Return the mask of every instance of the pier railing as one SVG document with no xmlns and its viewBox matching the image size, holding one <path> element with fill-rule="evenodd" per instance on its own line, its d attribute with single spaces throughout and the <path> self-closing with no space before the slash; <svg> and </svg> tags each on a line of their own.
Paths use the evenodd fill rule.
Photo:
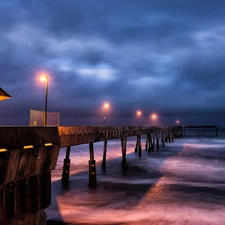
<svg viewBox="0 0 225 225">
<path fill-rule="evenodd" d="M 182 130 L 182 126 L 167 126 L 163 127 L 153 126 L 155 127 L 149 126 L 59 126 L 58 129 L 61 142 L 61 147 L 73 146 L 87 143 L 91 143 L 108 140 L 116 139 L 124 137 L 128 137 L 147 134 L 152 134 L 158 132 L 167 132 L 169 136 L 173 135 L 178 137 L 183 135 Z"/>
</svg>

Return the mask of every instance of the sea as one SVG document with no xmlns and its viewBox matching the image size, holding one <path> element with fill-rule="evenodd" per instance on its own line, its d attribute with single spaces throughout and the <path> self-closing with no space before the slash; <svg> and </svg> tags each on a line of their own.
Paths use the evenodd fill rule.
<svg viewBox="0 0 225 225">
<path fill-rule="evenodd" d="M 120 139 L 112 140 L 108 141 L 106 168 L 102 169 L 101 165 L 103 154 L 103 142 L 94 143 L 94 156 L 96 161 L 97 187 L 89 187 L 89 172 L 88 168 L 89 154 L 89 146 L 88 144 L 71 147 L 70 159 L 71 159 L 70 170 L 70 181 L 68 185 L 63 185 L 61 182 L 63 163 L 66 151 L 64 147 L 60 151 L 56 169 L 52 171 L 52 200 L 51 205 L 45 210 L 48 225 L 57 225 L 61 224 L 98 225 L 225 225 L 225 131 L 219 131 L 217 138 L 213 132 L 202 136 L 198 136 L 193 132 L 185 137 L 177 138 L 172 142 L 166 143 L 164 148 L 160 142 L 159 150 L 150 153 L 145 150 L 145 136 L 141 136 L 142 140 L 142 152 L 141 157 L 134 151 L 136 143 L 136 137 L 129 137 L 127 140 L 127 170 L 122 170 L 122 163 L 121 143 Z"/>
</svg>

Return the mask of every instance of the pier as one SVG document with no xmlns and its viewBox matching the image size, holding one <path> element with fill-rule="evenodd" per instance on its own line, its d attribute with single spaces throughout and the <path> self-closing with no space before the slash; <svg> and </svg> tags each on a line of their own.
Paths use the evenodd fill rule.
<svg viewBox="0 0 225 225">
<path fill-rule="evenodd" d="M 89 168 L 89 186 L 96 186 L 97 182 L 96 166 L 94 155 L 94 142 L 104 142 L 102 164 L 103 169 L 107 166 L 107 141 L 115 139 L 119 139 L 121 143 L 121 152 L 122 158 L 121 165 L 121 169 L 125 171 L 128 166 L 126 162 L 126 153 L 127 137 L 136 137 L 136 144 L 133 151 L 137 153 L 137 157 L 141 157 L 142 148 L 141 142 L 145 143 L 145 150 L 149 152 L 157 151 L 167 143 L 173 142 L 175 138 L 183 136 L 183 126 L 177 126 L 156 127 L 144 126 L 60 126 L 58 127 L 0 127 L 0 168 L 1 172 L 0 177 L 0 225 L 6 225 L 10 224 L 15 225 L 39 225 L 44 217 L 43 209 L 47 208 L 51 202 L 51 171 L 55 169 L 60 148 L 66 148 L 66 152 L 62 174 L 62 183 L 69 186 L 70 162 L 70 158 L 71 146 L 86 144 L 89 148 L 90 157 L 87 160 L 87 168 Z"/>
<path fill-rule="evenodd" d="M 194 125 L 190 126 L 191 125 L 187 126 L 183 126 L 183 136 L 186 136 L 186 132 L 188 131 L 190 132 L 191 130 L 192 134 L 192 135 L 203 136 L 205 135 L 203 134 L 207 134 L 210 131 L 214 133 L 215 131 L 215 136 L 218 136 L 218 127 L 215 125 L 210 125 L 212 126 L 207 125 L 203 126 L 192 126 Z"/>
</svg>

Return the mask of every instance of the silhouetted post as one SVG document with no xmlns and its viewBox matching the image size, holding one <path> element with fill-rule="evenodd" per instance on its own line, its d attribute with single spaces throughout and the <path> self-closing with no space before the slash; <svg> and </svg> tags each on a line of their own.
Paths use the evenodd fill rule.
<svg viewBox="0 0 225 225">
<path fill-rule="evenodd" d="M 106 158 L 107 144 L 107 140 L 105 140 L 104 143 L 103 156 L 102 165 L 101 163 L 102 168 L 105 168 L 106 166 Z"/>
<path fill-rule="evenodd" d="M 90 158 L 89 163 L 89 186 L 96 186 L 97 182 L 96 181 L 96 167 L 94 157 L 94 148 L 93 143 L 89 143 Z"/>
<path fill-rule="evenodd" d="M 159 131 L 156 131 L 156 145 L 158 151 L 159 149 L 159 133 L 160 135 Z"/>
<path fill-rule="evenodd" d="M 161 141 L 164 148 L 165 144 L 165 131 L 163 130 L 161 134 L 162 136 L 162 137 Z"/>
<path fill-rule="evenodd" d="M 127 169 L 126 160 L 126 143 L 127 137 L 123 137 L 121 138 L 121 142 L 122 156 L 122 169 L 125 170 Z"/>
<path fill-rule="evenodd" d="M 71 146 L 68 146 L 66 150 L 66 159 L 65 157 L 63 167 L 62 180 L 61 178 L 62 183 L 67 184 L 69 183 L 69 179 L 70 165 L 70 157 L 69 159 L 70 155 L 70 150 Z"/>
</svg>

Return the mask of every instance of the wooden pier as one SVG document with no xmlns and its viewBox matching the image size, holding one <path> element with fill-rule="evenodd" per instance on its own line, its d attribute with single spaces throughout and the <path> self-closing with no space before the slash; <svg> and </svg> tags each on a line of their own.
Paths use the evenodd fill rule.
<svg viewBox="0 0 225 225">
<path fill-rule="evenodd" d="M 165 146 L 165 142 L 169 142 L 173 141 L 175 137 L 179 137 L 183 135 L 181 126 L 169 127 L 134 127 L 130 126 L 126 127 L 109 126 L 111 127 L 103 126 L 98 126 L 94 127 L 86 126 L 82 126 L 78 127 L 58 127 L 59 134 L 61 142 L 61 147 L 66 147 L 66 156 L 64 162 L 62 177 L 62 183 L 66 184 L 69 183 L 70 161 L 70 156 L 71 146 L 83 144 L 89 144 L 90 159 L 89 162 L 89 186 L 95 186 L 97 182 L 96 181 L 96 168 L 94 156 L 94 142 L 104 141 L 103 157 L 102 162 L 102 167 L 105 168 L 106 167 L 106 163 L 107 141 L 114 139 L 121 139 L 122 165 L 122 169 L 127 169 L 126 158 L 126 153 L 127 137 L 137 136 L 135 151 L 141 157 L 141 136 L 146 135 L 145 141 L 146 151 L 153 152 L 155 148 L 159 151 L 159 144 L 161 140 L 162 146 Z"/>
<path fill-rule="evenodd" d="M 102 167 L 106 168 L 107 148 L 107 140 L 120 139 L 121 143 L 122 165 L 123 170 L 127 168 L 126 155 L 127 137 L 136 136 L 136 144 L 133 150 L 141 157 L 142 148 L 141 145 L 141 137 L 145 142 L 145 150 L 151 152 L 155 150 L 159 150 L 160 142 L 163 147 L 167 143 L 172 141 L 177 137 L 183 136 L 184 127 L 180 126 L 155 127 L 139 126 L 70 126 L 66 127 L 61 126 L 57 127 L 0 127 L 0 221 L 0 225 L 40 225 L 44 217 L 43 209 L 47 208 L 51 201 L 51 170 L 55 169 L 60 148 L 66 147 L 66 152 L 62 174 L 62 183 L 69 184 L 71 146 L 85 144 L 89 145 L 90 158 L 87 167 L 89 166 L 89 185 L 94 187 L 97 183 L 96 165 L 94 155 L 94 143 L 104 141 Z"/>
<path fill-rule="evenodd" d="M 183 126 L 183 136 L 186 136 L 187 131 L 191 132 L 193 136 L 197 135 L 198 136 L 202 136 L 207 135 L 207 133 L 211 131 L 211 132 L 215 133 L 215 136 L 218 136 L 218 126 L 214 125 L 197 126 L 195 125 L 196 126 L 191 125 L 193 126 L 188 125 L 190 126 Z"/>
</svg>

